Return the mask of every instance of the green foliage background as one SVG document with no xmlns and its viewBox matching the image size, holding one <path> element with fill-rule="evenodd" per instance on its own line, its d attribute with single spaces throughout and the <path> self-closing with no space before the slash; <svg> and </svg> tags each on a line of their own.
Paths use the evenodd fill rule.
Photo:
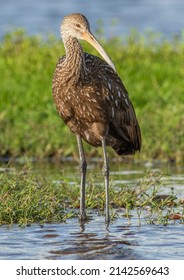
<svg viewBox="0 0 184 280">
<path fill-rule="evenodd" d="M 56 157 L 73 155 L 77 154 L 75 138 L 64 124 L 57 113 L 53 102 L 51 89 L 53 72 L 58 58 L 64 54 L 64 48 L 61 40 L 57 40 L 53 35 L 45 39 L 37 36 L 27 36 L 24 31 L 17 31 L 11 34 L 7 34 L 0 44 L 0 156 L 23 156 L 42 158 L 54 156 Z M 184 157 L 184 40 L 176 37 L 169 41 L 160 38 L 155 34 L 148 33 L 143 36 L 134 31 L 123 40 L 118 37 L 107 40 L 98 38 L 111 57 L 128 91 L 135 108 L 142 132 L 143 143 L 141 152 L 137 157 L 146 159 L 155 158 L 183 161 Z M 89 155 L 100 156 L 101 150 L 85 145 Z M 98 55 L 88 44 L 82 43 L 85 51 Z M 109 149 L 110 154 L 115 156 L 114 152 Z"/>
</svg>

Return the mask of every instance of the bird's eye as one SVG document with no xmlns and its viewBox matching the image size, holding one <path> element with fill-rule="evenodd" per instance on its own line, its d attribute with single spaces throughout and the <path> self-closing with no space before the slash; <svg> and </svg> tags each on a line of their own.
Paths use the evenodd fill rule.
<svg viewBox="0 0 184 280">
<path fill-rule="evenodd" d="M 80 25 L 80 24 L 77 23 L 76 26 L 78 28 L 82 27 Z"/>
</svg>

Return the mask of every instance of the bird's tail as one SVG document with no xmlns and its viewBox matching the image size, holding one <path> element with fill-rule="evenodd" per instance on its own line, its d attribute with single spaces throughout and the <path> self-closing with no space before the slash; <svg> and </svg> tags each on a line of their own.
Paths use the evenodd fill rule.
<svg viewBox="0 0 184 280">
<path fill-rule="evenodd" d="M 115 151 L 118 155 L 131 155 L 136 153 L 134 152 L 140 151 L 141 147 L 141 134 L 140 129 L 138 125 L 137 125 L 133 127 L 127 126 L 125 127 L 120 129 L 119 127 L 118 129 L 114 126 L 110 126 L 109 135 L 111 139 L 111 144 L 110 144 Z"/>
</svg>

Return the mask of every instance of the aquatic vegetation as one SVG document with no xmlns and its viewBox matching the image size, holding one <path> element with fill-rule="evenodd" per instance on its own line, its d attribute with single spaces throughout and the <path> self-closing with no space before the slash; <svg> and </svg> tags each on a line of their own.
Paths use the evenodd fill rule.
<svg viewBox="0 0 184 280">
<path fill-rule="evenodd" d="M 0 175 L 0 224 L 13 224 L 26 225 L 34 223 L 56 223 L 64 222 L 69 218 L 78 216 L 79 208 L 79 182 L 72 184 L 64 178 L 48 176 L 44 176 L 36 174 L 28 167 L 23 167 L 20 171 L 12 170 L 8 168 L 2 169 Z M 179 212 L 179 221 L 183 222 L 184 218 L 183 207 L 183 203 L 172 192 L 167 195 L 160 194 L 166 187 L 162 182 L 160 173 L 157 171 L 155 172 L 150 172 L 143 177 L 135 186 L 125 186 L 124 184 L 116 186 L 112 180 L 110 190 L 110 204 L 111 220 L 115 219 L 119 217 L 131 224 L 132 214 L 137 212 L 137 219 L 139 218 L 141 224 L 143 220 L 147 223 L 152 224 L 164 224 L 171 223 L 174 219 L 174 214 Z M 86 205 L 89 218 L 93 216 L 93 211 L 97 211 L 99 214 L 104 215 L 105 201 L 105 193 L 104 186 L 96 183 L 95 178 L 89 180 L 86 195 Z"/>
<path fill-rule="evenodd" d="M 75 137 L 72 137 L 67 128 L 60 119 L 53 104 L 51 88 L 53 74 L 58 57 L 64 54 L 64 49 L 61 41 L 50 35 L 46 40 L 40 37 L 29 37 L 22 31 L 18 31 L 12 34 L 7 34 L 0 44 L 0 70 L 1 74 L 0 93 L 0 156 L 19 156 L 23 155 L 40 158 L 47 157 L 75 156 Z M 144 37 L 136 32 L 133 32 L 123 40 L 119 38 L 112 38 L 107 41 L 103 39 L 102 44 L 112 58 L 133 102 L 142 131 L 143 141 L 142 152 L 136 157 L 147 158 L 159 158 L 174 161 L 182 161 L 184 157 L 184 114 L 184 96 L 183 92 L 184 84 L 184 46 L 182 38 L 174 38 L 170 41 L 161 38 L 160 40 L 153 34 L 148 34 Z M 99 155 L 100 149 L 94 149 L 86 145 L 89 155 Z M 94 50 L 87 44 L 83 44 L 85 51 L 96 54 Z"/>
</svg>

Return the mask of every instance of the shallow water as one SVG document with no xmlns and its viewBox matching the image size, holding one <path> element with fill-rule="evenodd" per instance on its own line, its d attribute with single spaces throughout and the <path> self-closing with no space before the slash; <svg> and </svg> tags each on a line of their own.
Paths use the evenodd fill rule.
<svg viewBox="0 0 184 280">
<path fill-rule="evenodd" d="M 142 259 L 184 259 L 184 225 L 177 223 L 168 226 L 154 225 L 145 225 L 139 226 L 135 224 L 128 225 L 122 218 L 119 218 L 111 224 L 108 230 L 106 229 L 103 217 L 94 213 L 93 219 L 82 228 L 79 226 L 78 219 L 71 219 L 62 224 L 47 224 L 43 226 L 34 225 L 21 229 L 16 226 L 9 228 L 3 225 L 0 229 L 0 259 L 55 259 L 53 260 L 62 259 Z"/>
<path fill-rule="evenodd" d="M 66 223 L 57 224 L 31 225 L 21 228 L 16 225 L 10 227 L 6 226 L 0 226 L 0 259 L 100 259 L 184 259 L 184 225 L 177 220 L 170 223 L 166 226 L 146 223 L 146 217 L 147 213 L 143 213 L 140 219 L 136 210 L 131 211 L 131 219 L 124 217 L 123 209 L 119 211 L 119 217 L 113 221 L 107 228 L 104 222 L 104 216 L 99 214 L 96 210 L 88 212 L 91 218 L 87 223 L 80 225 L 77 218 L 68 219 Z M 111 169 L 111 176 L 114 186 L 118 186 L 119 183 L 131 186 L 136 186 L 138 180 L 144 176 L 145 171 L 149 165 L 149 170 L 154 170 L 156 168 L 163 173 L 162 180 L 166 183 L 166 187 L 163 193 L 170 194 L 173 190 L 179 199 L 184 197 L 184 168 L 177 166 L 147 163 L 143 165 L 137 164 L 121 163 L 113 162 Z M 35 172 L 43 173 L 53 177 L 60 172 L 64 172 L 65 176 L 70 178 L 71 183 L 75 181 L 79 174 L 77 163 L 64 162 L 58 165 L 45 163 L 33 165 Z M 100 181 L 102 180 L 100 168 L 101 163 L 97 161 L 89 166 L 89 176 L 95 172 L 95 180 Z M 22 167 L 20 163 L 10 167 L 17 169 Z M 1 164 L 1 170 L 5 169 L 5 164 Z"/>
</svg>

